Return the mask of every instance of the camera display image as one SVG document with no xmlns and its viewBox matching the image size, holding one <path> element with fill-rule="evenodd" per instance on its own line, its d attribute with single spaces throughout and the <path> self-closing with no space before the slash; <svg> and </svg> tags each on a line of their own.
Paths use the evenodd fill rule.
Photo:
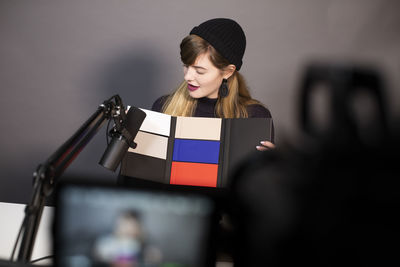
<svg viewBox="0 0 400 267">
<path fill-rule="evenodd" d="M 214 206 L 211 200 L 203 196 L 141 190 L 124 190 L 112 188 L 90 187 L 81 187 L 76 185 L 67 187 L 59 192 L 55 225 L 55 239 L 56 261 L 59 266 L 205 266 L 208 255 L 212 217 Z"/>
</svg>

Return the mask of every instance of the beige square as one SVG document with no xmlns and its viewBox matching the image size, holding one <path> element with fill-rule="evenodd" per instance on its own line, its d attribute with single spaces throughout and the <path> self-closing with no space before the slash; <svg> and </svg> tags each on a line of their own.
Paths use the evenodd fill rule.
<svg viewBox="0 0 400 267">
<path fill-rule="evenodd" d="M 132 152 L 148 156 L 157 157 L 155 158 L 165 159 L 167 158 L 168 138 L 163 136 L 156 135 L 140 131 L 139 131 L 137 135 L 134 140 L 137 145 L 138 146 L 134 149 L 130 148 L 129 147 L 128 152 Z"/>
<path fill-rule="evenodd" d="M 213 118 L 191 117 L 177 117 L 176 127 L 175 138 L 192 139 L 213 140 L 220 141 L 222 118 Z"/>
</svg>

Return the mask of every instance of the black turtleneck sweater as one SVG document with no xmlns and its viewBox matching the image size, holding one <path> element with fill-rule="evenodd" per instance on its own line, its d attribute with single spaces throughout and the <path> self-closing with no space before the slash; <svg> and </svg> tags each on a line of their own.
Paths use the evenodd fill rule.
<svg viewBox="0 0 400 267">
<path fill-rule="evenodd" d="M 195 109 L 194 117 L 209 117 L 213 118 L 217 117 L 215 113 L 215 106 L 218 99 L 210 99 L 205 97 L 198 99 L 196 110 Z M 272 118 L 271 114 L 269 110 L 263 106 L 258 104 L 255 104 L 247 106 L 248 118 Z M 162 112 L 162 107 L 167 99 L 168 96 L 162 96 L 155 101 L 152 106 L 152 111 Z M 272 142 L 274 142 L 274 128 L 272 128 Z"/>
</svg>

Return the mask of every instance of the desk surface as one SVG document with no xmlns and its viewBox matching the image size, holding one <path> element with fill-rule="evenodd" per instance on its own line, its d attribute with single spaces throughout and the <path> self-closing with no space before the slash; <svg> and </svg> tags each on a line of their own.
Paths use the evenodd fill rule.
<svg viewBox="0 0 400 267">
<path fill-rule="evenodd" d="M 14 244 L 24 216 L 24 210 L 26 205 L 10 203 L 0 202 L 0 260 L 9 260 L 11 255 Z M 52 237 L 51 230 L 53 219 L 54 207 L 45 207 L 43 213 L 37 235 L 32 255 L 32 260 L 33 260 L 47 256 L 52 255 Z M 231 267 L 234 265 L 230 262 L 217 262 L 215 267 Z M 37 263 L 41 265 L 52 265 L 52 260 L 44 260 Z"/>
<path fill-rule="evenodd" d="M 26 205 L 10 203 L 0 202 L 0 259 L 5 260 L 9 260 L 24 216 L 24 210 Z M 52 238 L 51 231 L 54 208 L 52 207 L 45 207 L 43 212 L 32 255 L 32 260 L 47 256 L 52 255 Z M 51 264 L 51 260 L 45 260 L 37 263 L 44 264 Z"/>
</svg>

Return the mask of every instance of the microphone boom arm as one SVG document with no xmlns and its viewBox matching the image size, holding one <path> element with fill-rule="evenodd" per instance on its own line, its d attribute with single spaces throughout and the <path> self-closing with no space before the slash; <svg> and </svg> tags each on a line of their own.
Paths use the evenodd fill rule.
<svg viewBox="0 0 400 267">
<path fill-rule="evenodd" d="M 116 123 L 121 121 L 121 115 L 124 119 L 125 112 L 121 98 L 117 95 L 103 102 L 92 116 L 61 146 L 50 156 L 44 164 L 40 164 L 34 173 L 33 192 L 31 200 L 25 209 L 25 216 L 23 220 L 21 228 L 22 238 L 19 250 L 17 261 L 27 263 L 30 261 L 45 202 L 46 198 L 53 192 L 55 183 L 57 179 L 73 161 L 103 125 L 105 121 L 111 118 L 115 118 Z M 15 246 L 18 246 L 18 237 Z M 115 102 L 112 101 L 114 98 Z"/>
</svg>

